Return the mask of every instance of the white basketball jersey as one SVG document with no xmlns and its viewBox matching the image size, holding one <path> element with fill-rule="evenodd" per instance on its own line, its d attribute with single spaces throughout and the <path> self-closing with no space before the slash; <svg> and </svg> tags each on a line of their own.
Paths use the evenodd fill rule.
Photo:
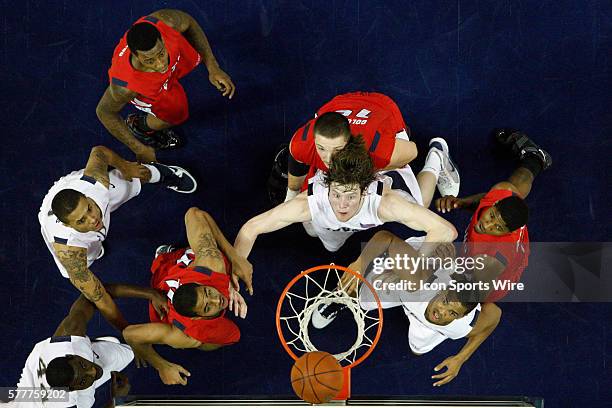
<svg viewBox="0 0 612 408">
<path fill-rule="evenodd" d="M 109 207 L 110 197 L 110 190 L 94 179 L 83 174 L 84 170 L 79 170 L 71 173 L 55 182 L 43 200 L 38 216 L 41 226 L 42 233 L 47 245 L 63 275 L 68 277 L 63 267 L 55 255 L 52 245 L 54 242 L 71 246 L 87 248 L 87 267 L 91 265 L 99 255 L 102 247 L 102 243 L 106 238 L 110 225 L 110 217 L 111 211 Z M 80 192 L 95 202 L 102 212 L 104 227 L 99 231 L 93 231 L 82 233 L 64 225 L 52 212 L 51 207 L 52 200 L 58 192 L 65 189 L 72 189 Z"/>
<path fill-rule="evenodd" d="M 480 310 L 480 304 L 464 317 L 454 320 L 447 325 L 437 325 L 426 319 L 426 310 L 430 300 L 434 298 L 437 294 L 433 289 L 428 291 L 402 292 L 400 296 L 404 312 L 408 317 L 416 319 L 423 327 L 423 329 L 435 331 L 449 338 L 454 339 L 462 338 L 468 335 L 472 329 L 471 323 L 474 319 L 477 310 Z M 431 281 L 438 283 L 443 282 L 448 284 L 452 281 L 448 270 L 439 270 L 434 274 L 435 278 Z M 411 324 L 416 323 L 411 319 Z"/>
<path fill-rule="evenodd" d="M 74 336 L 59 336 L 57 337 L 52 337 L 37 343 L 27 359 L 17 387 L 39 387 L 47 390 L 51 388 L 46 380 L 45 372 L 47 366 L 53 359 L 69 355 L 77 355 L 93 362 L 95 359 L 91 341 L 88 337 Z M 57 402 L 50 403 L 40 400 L 33 405 L 39 407 L 70 407 L 76 405 L 79 401 L 84 406 L 83 402 L 89 402 L 93 403 L 95 396 L 95 387 L 93 386 L 86 390 L 69 392 L 69 401 L 63 403 Z"/>
<path fill-rule="evenodd" d="M 451 339 L 457 339 L 465 337 L 472 329 L 471 323 L 475 316 L 477 310 L 480 310 L 480 304 L 464 317 L 455 320 L 447 325 L 443 326 L 432 323 L 427 320 L 425 316 L 426 310 L 430 300 L 434 298 L 438 293 L 433 290 L 426 290 L 420 291 L 418 290 L 414 292 L 400 292 L 399 296 L 401 300 L 405 314 L 410 318 L 412 324 L 420 323 L 423 327 L 423 330 L 430 330 L 435 331 Z M 440 269 L 433 274 L 430 280 L 433 283 L 444 283 L 447 288 L 450 283 L 452 270 Z M 419 250 L 424 241 L 425 237 L 413 237 L 406 239 L 406 242 L 412 246 L 415 250 Z"/>
<path fill-rule="evenodd" d="M 349 221 L 343 222 L 338 220 L 333 210 L 329 201 L 329 189 L 324 182 L 324 172 L 319 172 L 309 180 L 307 199 L 312 219 L 312 224 L 317 233 L 321 231 L 350 232 L 365 230 L 383 224 L 377 214 L 382 196 L 384 185 L 382 181 L 378 180 L 371 183 L 366 190 L 362 205 L 358 212 Z"/>
</svg>

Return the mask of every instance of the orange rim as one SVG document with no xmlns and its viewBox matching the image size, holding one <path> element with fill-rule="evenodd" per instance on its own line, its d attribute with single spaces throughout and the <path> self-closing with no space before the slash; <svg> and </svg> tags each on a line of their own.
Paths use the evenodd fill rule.
<svg viewBox="0 0 612 408">
<path fill-rule="evenodd" d="M 276 315 L 276 327 L 279 338 L 286 352 L 295 360 L 299 358 L 287 344 L 282 331 L 280 316 L 282 305 L 287 293 L 298 280 L 313 272 L 324 269 L 335 269 L 344 271 L 351 274 L 366 284 L 373 294 L 376 301 L 379 319 L 376 335 L 370 348 L 362 356 L 346 367 L 349 368 L 353 368 L 362 362 L 372 353 L 376 346 L 382 333 L 383 321 L 383 311 L 381 302 L 376 291 L 373 287 L 362 275 L 351 270 L 349 268 L 337 265 L 319 265 L 304 271 L 294 277 L 287 285 L 281 294 L 281 295 L 277 304 Z"/>
</svg>

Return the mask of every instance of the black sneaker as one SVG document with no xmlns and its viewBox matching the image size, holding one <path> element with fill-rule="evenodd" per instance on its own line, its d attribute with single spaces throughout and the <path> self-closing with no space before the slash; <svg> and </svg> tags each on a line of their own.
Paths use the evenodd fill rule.
<svg viewBox="0 0 612 408">
<path fill-rule="evenodd" d="M 161 177 L 160 183 L 170 189 L 180 193 L 186 193 L 184 194 L 193 193 L 197 188 L 197 183 L 194 177 L 186 170 L 178 166 L 165 165 L 157 162 L 152 162 L 147 164 L 154 166 L 160 171 Z"/>
<path fill-rule="evenodd" d="M 137 124 L 146 117 L 146 114 L 132 113 L 126 117 L 126 124 L 132 135 L 138 139 L 142 143 L 148 146 L 150 146 L 156 149 L 167 149 L 180 147 L 182 144 L 182 140 L 175 130 L 171 129 L 166 129 L 159 131 L 152 130 L 148 131 L 142 130 Z"/>
<path fill-rule="evenodd" d="M 333 302 L 334 303 L 323 304 L 319 305 L 312 315 L 311 320 L 313 326 L 318 329 L 322 329 L 329 325 L 337 316 L 339 312 L 347 308 L 346 304 Z"/>
<path fill-rule="evenodd" d="M 552 165 L 552 158 L 550 154 L 541 148 L 531 139 L 524 133 L 514 129 L 508 128 L 501 128 L 493 130 L 493 135 L 497 141 L 499 143 L 503 146 L 510 148 L 514 154 L 518 156 L 519 159 L 523 159 L 527 154 L 535 154 L 542 163 L 542 170 L 545 170 Z"/>
<path fill-rule="evenodd" d="M 157 132 L 158 134 L 157 136 L 160 147 L 157 148 L 161 149 L 171 149 L 181 147 L 183 144 L 183 139 L 179 133 L 176 128 L 169 128 Z"/>
</svg>

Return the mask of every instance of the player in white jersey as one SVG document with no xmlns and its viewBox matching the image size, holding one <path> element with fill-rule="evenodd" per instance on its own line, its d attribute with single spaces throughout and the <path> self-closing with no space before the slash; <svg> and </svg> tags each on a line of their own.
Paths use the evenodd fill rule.
<svg viewBox="0 0 612 408">
<path fill-rule="evenodd" d="M 127 201 L 140 193 L 142 183 L 160 183 L 173 190 L 182 193 L 192 193 L 197 187 L 196 181 L 186 170 L 176 166 L 169 166 L 158 163 L 142 164 L 127 161 L 106 147 L 97 146 L 92 149 L 85 169 L 73 172 L 55 182 L 44 199 L 38 215 L 43 237 L 62 275 L 67 278 L 91 301 L 95 304 L 106 319 L 120 331 L 126 327 L 127 323 L 119 310 L 98 279 L 88 268 L 92 263 L 103 255 L 102 241 L 106 239 L 110 226 L 111 213 Z M 109 172 L 109 167 L 115 168 Z"/>
<path fill-rule="evenodd" d="M 326 249 L 332 252 L 337 251 L 354 232 L 369 229 L 387 222 L 399 222 L 412 229 L 426 232 L 426 243 L 450 242 L 456 238 L 457 232 L 450 223 L 426 208 L 430 204 L 436 185 L 447 194 L 457 193 L 459 189 L 459 178 L 457 169 L 451 164 L 446 144 L 442 138 L 433 139 L 424 170 L 416 178 L 409 166 L 376 175 L 372 161 L 359 136 L 351 139 L 344 148 L 334 155 L 328 172 L 318 174 L 309 181 L 308 189 L 289 201 L 251 219 L 241 227 L 235 242 L 235 247 L 240 255 L 247 258 L 258 235 L 280 229 L 297 222 L 302 222 L 310 235 L 319 237 Z M 234 275 L 234 285 L 238 284 L 236 277 L 244 281 L 248 290 L 252 291 L 251 276 Z M 434 246 L 428 244 L 423 253 L 432 250 Z"/>
<path fill-rule="evenodd" d="M 461 367 L 495 329 L 500 321 L 501 311 L 494 303 L 476 303 L 481 296 L 476 290 L 452 290 L 458 287 L 451 285 L 451 279 L 457 282 L 464 282 L 461 276 L 453 273 L 455 271 L 439 268 L 440 263 L 430 262 L 422 262 L 416 267 L 411 263 L 395 264 L 389 269 L 383 268 L 384 260 L 408 257 L 415 259 L 421 256 L 422 238 L 403 240 L 388 231 L 380 231 L 373 236 L 357 259 L 348 268 L 359 273 L 365 272 L 365 277 L 374 287 L 380 299 L 383 308 L 402 307 L 409 321 L 408 341 L 411 351 L 417 355 L 429 352 L 448 338 L 455 339 L 466 338 L 467 342 L 456 355 L 448 357 L 433 369 L 438 372 L 446 366 L 446 371 L 432 376 L 436 381 L 433 386 L 439 386 L 449 382 L 457 376 Z M 335 303 L 321 308 L 313 313 L 312 322 L 314 327 L 322 329 L 332 322 L 343 306 Z M 428 259 L 440 258 L 449 259 L 454 257 L 454 247 L 449 243 L 437 247 Z M 359 294 L 361 307 L 367 310 L 376 308 L 377 304 L 370 290 L 361 290 Z M 344 274 L 341 284 L 348 293 L 355 293 L 358 281 L 349 274 Z M 477 309 L 480 312 L 474 323 Z"/>
<path fill-rule="evenodd" d="M 54 388 L 67 387 L 67 393 L 54 393 L 58 397 L 64 397 L 63 402 L 38 398 L 34 401 L 20 402 L 14 401 L 8 406 L 17 407 L 72 407 L 87 408 L 93 406 L 95 399 L 95 389 L 112 378 L 112 397 L 128 395 L 129 383 L 126 376 L 120 373 L 134 358 L 134 354 L 129 346 L 112 337 L 107 337 L 90 340 L 86 334 L 87 325 L 95 311 L 95 306 L 82 295 L 73 304 L 68 315 L 59 325 L 52 337 L 37 343 L 27 359 L 17 386 L 19 388 L 38 388 L 47 392 Z"/>
</svg>

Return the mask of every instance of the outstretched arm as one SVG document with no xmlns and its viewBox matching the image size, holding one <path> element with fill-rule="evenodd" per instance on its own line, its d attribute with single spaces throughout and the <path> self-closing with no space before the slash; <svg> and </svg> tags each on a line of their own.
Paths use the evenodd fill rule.
<svg viewBox="0 0 612 408">
<path fill-rule="evenodd" d="M 180 32 L 200 55 L 209 72 L 209 79 L 213 85 L 223 93 L 223 96 L 227 96 L 231 99 L 234 95 L 235 87 L 229 76 L 220 67 L 213 53 L 207 37 L 198 22 L 190 15 L 182 11 L 174 9 L 163 9 L 150 14 L 160 19 L 165 23 Z"/>
<path fill-rule="evenodd" d="M 440 386 L 453 380 L 458 374 L 463 363 L 465 363 L 478 348 L 490 335 L 495 329 L 499 323 L 502 313 L 500 308 L 493 303 L 484 303 L 475 324 L 470 333 L 466 336 L 468 340 L 461 350 L 456 355 L 449 357 L 435 367 L 434 370 L 439 371 L 446 366 L 446 371 L 440 374 L 434 375 L 431 378 L 439 380 L 433 386 Z"/>
<path fill-rule="evenodd" d="M 256 238 L 261 234 L 275 231 L 297 222 L 303 222 L 312 220 L 308 204 L 306 191 L 291 200 L 281 204 L 266 212 L 256 216 L 245 223 L 241 228 L 236 238 L 234 245 L 239 254 L 247 258 L 251 251 Z"/>
<path fill-rule="evenodd" d="M 350 269 L 361 274 L 362 274 L 374 260 L 384 254 L 390 259 L 394 259 L 398 256 L 402 257 L 417 258 L 420 254 L 409 244 L 389 231 L 382 230 L 376 233 L 368 242 L 357 259 L 347 267 Z M 402 265 L 395 265 L 394 269 L 386 271 L 385 275 L 381 274 L 380 279 L 386 280 L 391 276 L 400 280 L 417 282 L 427 280 L 431 274 L 435 272 L 433 267 L 433 263 L 425 262 L 421 262 L 413 269 L 409 263 Z M 345 274 L 342 279 L 343 285 L 348 293 L 352 293 L 356 288 L 359 282 L 349 274 Z M 440 245 L 434 252 L 433 256 L 437 255 Z M 380 268 L 383 265 L 381 261 Z M 449 243 L 445 245 L 453 245 Z"/>
<path fill-rule="evenodd" d="M 167 314 L 169 309 L 168 306 L 167 297 L 160 291 L 153 288 L 144 287 L 126 284 L 104 284 L 105 288 L 112 298 L 138 298 L 145 299 L 151 302 L 156 312 L 161 319 Z"/>
<path fill-rule="evenodd" d="M 393 190 L 387 190 L 383 195 L 379 208 L 378 213 L 380 219 L 385 222 L 399 222 L 415 230 L 423 231 L 427 233 L 424 244 L 421 248 L 421 254 L 425 256 L 431 254 L 436 247 L 435 245 L 428 245 L 428 243 L 435 243 L 452 242 L 457 236 L 457 232 L 453 225 L 436 214 L 429 210 L 417 204 L 410 202 Z"/>
<path fill-rule="evenodd" d="M 174 326 L 162 323 L 149 323 L 145 324 L 133 325 L 127 327 L 123 332 L 124 339 L 133 347 L 134 351 L 140 355 L 158 370 L 162 382 L 167 385 L 178 384 L 187 385 L 187 380 L 185 377 L 191 376 L 189 372 L 181 366 L 167 361 L 162 357 L 153 349 L 152 344 L 163 344 L 168 345 L 174 348 L 199 348 L 202 350 L 213 350 L 221 346 L 220 345 L 204 344 L 190 337 Z"/>
<path fill-rule="evenodd" d="M 500 182 L 494 185 L 490 190 L 510 190 L 524 198 L 527 196 L 530 191 L 533 180 L 533 175 L 526 169 L 522 168 L 518 168 L 507 181 Z M 435 205 L 438 212 L 446 213 L 456 209 L 462 208 L 467 210 L 474 211 L 479 207 L 480 201 L 487 193 L 479 193 L 467 197 L 461 198 L 450 196 L 441 197 L 436 200 Z"/>
<path fill-rule="evenodd" d="M 125 122 L 119 114 L 125 105 L 138 95 L 134 92 L 126 88 L 111 84 L 107 88 L 100 100 L 96 108 L 96 114 L 108 132 L 128 147 L 131 151 L 135 153 L 139 162 L 149 162 L 156 161 L 155 151 L 152 147 L 142 144 L 129 130 Z"/>
<path fill-rule="evenodd" d="M 86 336 L 87 325 L 95 313 L 95 307 L 82 293 L 73 304 L 70 309 L 69 314 L 65 317 L 56 330 L 53 335 L 54 337 L 59 336 Z"/>
<path fill-rule="evenodd" d="M 121 331 L 127 326 L 127 322 L 113 300 L 97 277 L 87 268 L 87 250 L 83 248 L 54 243 L 53 245 L 55 253 L 63 266 L 66 268 L 71 282 L 87 299 L 95 305 L 108 322 L 120 331 Z"/>
<path fill-rule="evenodd" d="M 228 241 L 212 217 L 205 211 L 201 210 L 196 207 L 192 207 L 187 212 L 185 216 L 185 222 L 187 233 L 188 241 L 196 256 L 195 265 L 205 266 L 218 272 L 227 273 L 221 252 L 227 257 L 232 266 L 232 278 L 236 278 L 235 285 L 237 285 L 237 279 L 239 278 L 246 282 L 248 291 L 252 294 L 252 266 L 248 260 L 239 254 L 236 250 Z"/>
</svg>

